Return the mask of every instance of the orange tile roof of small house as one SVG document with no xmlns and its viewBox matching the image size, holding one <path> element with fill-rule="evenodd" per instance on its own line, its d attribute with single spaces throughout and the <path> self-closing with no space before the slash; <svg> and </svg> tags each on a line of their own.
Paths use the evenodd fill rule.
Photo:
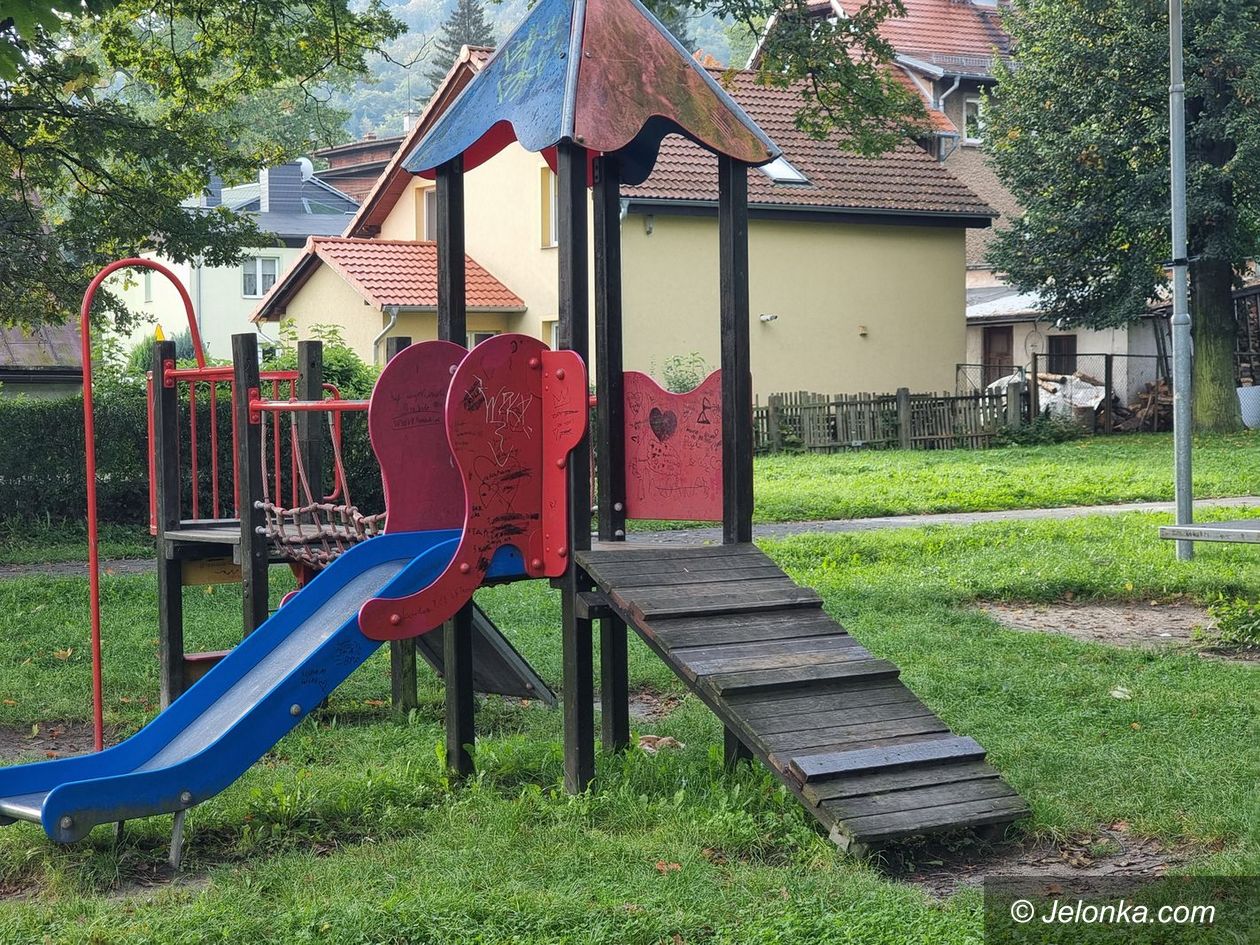
<svg viewBox="0 0 1260 945">
<path fill-rule="evenodd" d="M 307 242 L 306 251 L 280 278 L 251 316 L 253 321 L 279 319 L 293 296 L 321 264 L 326 264 L 378 310 L 396 306 L 404 310 L 436 310 L 438 280 L 437 247 L 435 242 L 325 237 L 312 237 Z M 466 289 L 468 310 L 503 312 L 526 310 L 524 302 L 470 257 L 466 257 Z"/>
<path fill-rule="evenodd" d="M 990 5 L 966 0 L 902 0 L 906 16 L 887 18 L 881 26 L 880 33 L 899 54 L 923 58 L 950 71 L 948 57 L 979 58 L 1011 55 L 1011 40 L 1000 22 L 1005 1 Z M 846 15 L 852 15 L 864 5 L 864 0 L 817 0 L 809 5 L 812 12 L 822 13 L 839 7 Z"/>
<path fill-rule="evenodd" d="M 843 151 L 835 138 L 816 140 L 796 127 L 793 116 L 800 104 L 799 89 L 758 86 L 755 71 L 727 73 L 731 94 L 755 121 L 783 148 L 786 160 L 809 180 L 804 184 L 777 184 L 756 169 L 749 170 L 749 205 L 797 210 L 967 218 L 975 225 L 985 225 L 996 215 L 993 209 L 924 150 L 908 141 L 880 157 L 866 158 Z M 633 200 L 711 202 L 717 198 L 716 162 L 702 149 L 677 135 L 665 138 L 655 170 L 642 185 L 621 188 L 624 196 Z"/>
</svg>

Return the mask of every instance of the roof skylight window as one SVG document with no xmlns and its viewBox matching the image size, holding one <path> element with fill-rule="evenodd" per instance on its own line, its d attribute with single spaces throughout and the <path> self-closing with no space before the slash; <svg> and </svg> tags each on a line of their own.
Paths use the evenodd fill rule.
<svg viewBox="0 0 1260 945">
<path fill-rule="evenodd" d="M 796 168 L 785 158 L 785 157 L 781 156 L 766 164 L 756 168 L 771 179 L 775 184 L 796 185 L 806 185 L 810 183 L 807 177 Z"/>
</svg>

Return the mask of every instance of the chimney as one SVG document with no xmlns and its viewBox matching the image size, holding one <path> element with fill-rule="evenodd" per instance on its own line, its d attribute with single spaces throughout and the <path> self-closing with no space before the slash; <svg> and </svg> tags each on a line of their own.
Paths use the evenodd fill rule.
<svg viewBox="0 0 1260 945">
<path fill-rule="evenodd" d="M 207 186 L 203 192 L 203 198 L 202 203 L 203 207 L 215 207 L 221 205 L 222 199 L 223 180 L 220 176 L 212 172 L 209 179 Z"/>
<path fill-rule="evenodd" d="M 260 212 L 301 213 L 305 212 L 305 207 L 302 201 L 302 169 L 299 162 L 291 162 L 274 167 L 262 169 L 259 174 L 260 190 Z"/>
</svg>

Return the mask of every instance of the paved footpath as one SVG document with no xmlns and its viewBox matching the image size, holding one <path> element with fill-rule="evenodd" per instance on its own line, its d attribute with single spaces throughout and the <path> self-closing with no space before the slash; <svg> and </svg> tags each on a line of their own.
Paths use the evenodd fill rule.
<svg viewBox="0 0 1260 945">
<path fill-rule="evenodd" d="M 943 513 L 800 522 L 761 524 L 754 526 L 754 538 L 779 539 L 802 534 L 832 534 L 939 525 L 966 525 L 990 522 L 1073 519 L 1093 515 L 1112 515 L 1133 512 L 1174 512 L 1173 502 L 1139 502 L 1120 504 L 977 512 Z M 685 529 L 650 531 L 631 531 L 629 541 L 659 544 L 695 544 L 721 542 L 722 530 L 718 525 Z M 35 575 L 58 577 L 83 577 L 88 573 L 85 561 L 45 564 L 0 565 L 0 580 Z M 112 559 L 101 562 L 102 571 L 108 575 L 153 573 L 155 563 L 148 559 Z M 1196 509 L 1235 508 L 1260 512 L 1260 496 L 1196 500 Z"/>
</svg>

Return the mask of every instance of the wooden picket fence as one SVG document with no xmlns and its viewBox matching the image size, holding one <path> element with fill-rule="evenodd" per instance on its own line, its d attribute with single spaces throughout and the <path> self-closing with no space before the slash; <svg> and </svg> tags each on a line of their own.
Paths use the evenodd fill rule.
<svg viewBox="0 0 1260 945">
<path fill-rule="evenodd" d="M 913 394 L 905 387 L 892 394 L 870 394 L 826 395 L 808 392 L 770 394 L 764 406 L 758 399 L 754 407 L 755 442 L 758 452 L 793 450 L 833 452 L 839 450 L 897 448 L 910 449 L 987 448 L 1000 428 L 1023 422 L 1026 410 L 1022 390 L 1014 384 L 1005 392 L 982 391 L 964 395 L 942 394 Z"/>
</svg>

